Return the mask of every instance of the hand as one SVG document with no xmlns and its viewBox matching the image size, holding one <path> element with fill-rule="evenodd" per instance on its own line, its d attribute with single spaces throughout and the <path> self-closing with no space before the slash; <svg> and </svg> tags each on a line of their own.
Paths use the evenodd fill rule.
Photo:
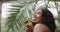
<svg viewBox="0 0 60 32">
<path fill-rule="evenodd" d="M 25 24 L 26 32 L 33 32 L 33 25 L 31 26 L 28 25 L 28 21 L 27 20 L 23 23 Z"/>
</svg>

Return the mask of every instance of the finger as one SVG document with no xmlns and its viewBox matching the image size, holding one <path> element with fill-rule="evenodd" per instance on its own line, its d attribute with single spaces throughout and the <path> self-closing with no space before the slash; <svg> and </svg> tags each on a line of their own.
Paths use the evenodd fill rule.
<svg viewBox="0 0 60 32">
<path fill-rule="evenodd" d="M 28 20 L 25 20 L 24 22 L 25 26 L 28 22 Z"/>
</svg>

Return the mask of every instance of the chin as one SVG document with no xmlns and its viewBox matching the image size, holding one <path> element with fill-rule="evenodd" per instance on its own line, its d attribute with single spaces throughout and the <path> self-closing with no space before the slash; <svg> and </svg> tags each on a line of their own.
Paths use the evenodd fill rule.
<svg viewBox="0 0 60 32">
<path fill-rule="evenodd" d="M 35 21 L 33 21 L 33 23 L 38 23 Z"/>
</svg>

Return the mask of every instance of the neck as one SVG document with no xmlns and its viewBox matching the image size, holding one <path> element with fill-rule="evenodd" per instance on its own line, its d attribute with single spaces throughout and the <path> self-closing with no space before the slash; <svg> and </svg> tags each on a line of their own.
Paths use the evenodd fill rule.
<svg viewBox="0 0 60 32">
<path fill-rule="evenodd" d="M 33 24 L 33 28 L 37 23 L 32 23 Z"/>
<path fill-rule="evenodd" d="M 44 24 L 42 22 L 38 22 L 38 23 L 31 23 L 33 24 L 33 28 L 36 24 L 40 23 L 41 24 Z"/>
</svg>

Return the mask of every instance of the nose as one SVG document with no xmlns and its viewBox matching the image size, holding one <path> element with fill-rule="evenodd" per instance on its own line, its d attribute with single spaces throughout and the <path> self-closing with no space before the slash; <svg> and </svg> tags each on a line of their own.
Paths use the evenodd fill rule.
<svg viewBox="0 0 60 32">
<path fill-rule="evenodd" d="M 36 16 L 35 14 L 32 18 L 33 22 L 34 20 L 35 22 Z"/>
<path fill-rule="evenodd" d="M 34 19 L 36 17 L 36 13 L 33 17 Z"/>
</svg>

